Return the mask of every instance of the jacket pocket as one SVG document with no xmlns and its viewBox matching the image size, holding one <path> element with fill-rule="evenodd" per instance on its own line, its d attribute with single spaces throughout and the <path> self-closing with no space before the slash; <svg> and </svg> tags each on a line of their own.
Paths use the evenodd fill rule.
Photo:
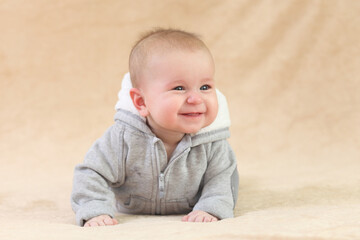
<svg viewBox="0 0 360 240">
<path fill-rule="evenodd" d="M 127 198 L 126 198 L 124 202 L 119 202 L 118 204 L 119 211 L 124 213 L 141 214 L 151 214 L 151 202 L 150 200 L 143 197 L 138 196 L 134 195 L 131 195 Z"/>
<path fill-rule="evenodd" d="M 165 206 L 166 210 L 166 214 L 183 214 L 191 212 L 193 207 L 189 202 L 186 198 L 182 199 L 170 200 L 166 201 Z"/>
</svg>

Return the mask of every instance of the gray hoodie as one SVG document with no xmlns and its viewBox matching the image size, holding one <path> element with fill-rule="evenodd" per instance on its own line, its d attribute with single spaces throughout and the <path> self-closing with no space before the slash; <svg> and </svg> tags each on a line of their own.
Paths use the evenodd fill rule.
<svg viewBox="0 0 360 240">
<path fill-rule="evenodd" d="M 233 210 L 237 199 L 238 179 L 234 154 L 226 139 L 230 136 L 228 128 L 229 121 L 225 121 L 221 118 L 217 118 L 212 125 L 194 135 L 186 134 L 177 146 L 168 163 L 166 150 L 162 141 L 153 134 L 143 118 L 129 109 L 119 107 L 115 115 L 115 124 L 109 128 L 101 138 L 96 141 L 86 155 L 83 163 L 76 166 L 74 174 L 73 189 L 71 199 L 72 208 L 76 213 L 76 223 L 82 226 L 86 220 L 96 216 L 105 214 L 113 217 L 117 211 L 125 213 L 138 214 L 185 214 L 197 209 L 210 213 L 220 219 L 233 217 Z M 218 91 L 219 113 L 227 113 L 226 99 Z"/>
</svg>

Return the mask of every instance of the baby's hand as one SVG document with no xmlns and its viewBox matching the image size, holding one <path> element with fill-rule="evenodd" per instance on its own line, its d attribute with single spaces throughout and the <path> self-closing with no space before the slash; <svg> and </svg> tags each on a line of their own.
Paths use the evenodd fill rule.
<svg viewBox="0 0 360 240">
<path fill-rule="evenodd" d="M 189 222 L 213 222 L 218 221 L 218 218 L 215 217 L 206 212 L 198 210 L 195 210 L 190 213 L 182 218 L 182 221 Z"/>
<path fill-rule="evenodd" d="M 107 215 L 101 215 L 90 219 L 85 223 L 84 227 L 92 227 L 99 226 L 114 225 L 118 224 L 118 221 L 115 219 L 114 219 Z"/>
</svg>

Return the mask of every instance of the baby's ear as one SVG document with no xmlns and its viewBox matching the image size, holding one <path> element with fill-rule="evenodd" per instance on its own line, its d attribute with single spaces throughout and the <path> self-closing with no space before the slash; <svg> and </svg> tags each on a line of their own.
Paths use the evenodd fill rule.
<svg viewBox="0 0 360 240">
<path fill-rule="evenodd" d="M 147 117 L 149 113 L 146 107 L 145 102 L 140 90 L 136 88 L 131 88 L 129 94 L 130 92 L 130 96 L 135 107 L 138 111 L 141 116 L 143 117 Z"/>
</svg>

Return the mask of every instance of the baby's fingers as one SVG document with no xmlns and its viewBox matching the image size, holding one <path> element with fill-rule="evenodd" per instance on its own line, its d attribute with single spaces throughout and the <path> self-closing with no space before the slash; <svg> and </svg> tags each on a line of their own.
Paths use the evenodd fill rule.
<svg viewBox="0 0 360 240">
<path fill-rule="evenodd" d="M 104 222 L 105 225 L 114 225 L 118 224 L 118 221 L 117 220 L 110 217 L 106 218 L 105 218 L 103 222 Z"/>
<path fill-rule="evenodd" d="M 197 215 L 194 220 L 194 222 L 204 222 L 205 216 L 203 215 Z"/>
<path fill-rule="evenodd" d="M 85 227 L 94 227 L 99 226 L 98 222 L 92 221 L 91 222 L 87 222 L 84 226 Z"/>
<path fill-rule="evenodd" d="M 205 215 L 203 215 L 199 212 L 193 212 L 189 214 L 188 217 L 187 221 L 190 222 L 203 222 L 204 216 Z"/>
<path fill-rule="evenodd" d="M 84 227 L 92 227 L 101 226 L 114 225 L 118 224 L 118 221 L 115 219 L 114 219 L 107 215 L 101 215 L 96 217 L 95 217 L 89 220 L 85 223 Z"/>
<path fill-rule="evenodd" d="M 208 212 L 201 211 L 197 210 L 199 211 L 194 211 L 190 213 L 182 218 L 182 221 L 191 222 L 211 222 L 218 221 L 218 219 L 210 214 L 206 213 Z"/>
<path fill-rule="evenodd" d="M 182 218 L 182 222 L 183 220 L 184 222 L 188 221 L 188 217 L 190 216 L 186 215 Z"/>
<path fill-rule="evenodd" d="M 191 213 L 187 215 L 187 217 L 186 221 L 189 222 L 195 222 L 196 219 L 198 215 L 194 212 L 191 212 Z"/>
</svg>

